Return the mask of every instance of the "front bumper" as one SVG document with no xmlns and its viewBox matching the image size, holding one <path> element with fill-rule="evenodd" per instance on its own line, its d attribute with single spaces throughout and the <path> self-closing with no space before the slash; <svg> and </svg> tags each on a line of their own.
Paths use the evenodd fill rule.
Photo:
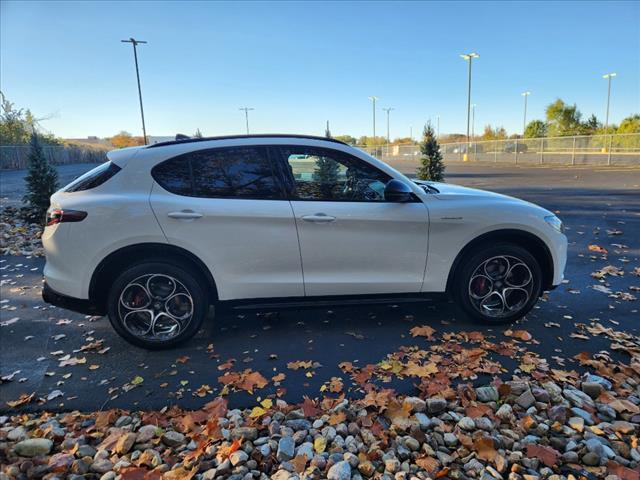
<svg viewBox="0 0 640 480">
<path fill-rule="evenodd" d="M 42 293 L 42 297 L 45 302 L 55 306 L 83 314 L 96 315 L 104 315 L 106 314 L 105 310 L 88 299 L 80 299 L 64 295 L 53 290 L 45 281 Z"/>
</svg>

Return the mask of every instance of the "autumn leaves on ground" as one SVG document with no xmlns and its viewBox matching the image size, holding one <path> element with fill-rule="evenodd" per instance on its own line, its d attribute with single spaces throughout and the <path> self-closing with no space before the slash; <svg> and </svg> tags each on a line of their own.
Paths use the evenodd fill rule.
<svg viewBox="0 0 640 480">
<path fill-rule="evenodd" d="M 232 370 L 233 363 L 219 365 L 226 371 L 217 378 L 224 386 L 222 395 L 238 388 L 257 395 L 255 407 L 245 410 L 231 410 L 224 396 L 216 397 L 194 412 L 175 407 L 151 412 L 111 410 L 90 413 L 18 414 L 0 417 L 0 446 L 5 478 L 96 478 L 107 479 L 270 478 L 422 478 L 552 478 L 614 475 L 623 479 L 638 479 L 640 456 L 637 431 L 640 424 L 640 350 L 638 339 L 597 323 L 582 326 L 576 336 L 606 336 L 613 349 L 625 352 L 628 362 L 614 362 L 604 353 L 579 355 L 573 360 L 590 371 L 581 377 L 575 370 L 549 368 L 547 361 L 527 349 L 536 340 L 526 330 L 506 330 L 504 340 L 492 341 L 477 331 L 441 335 L 429 325 L 410 328 L 412 344 L 378 362 L 358 368 L 351 362 L 340 362 L 340 368 L 363 395 L 357 400 L 346 394 L 343 380 L 334 376 L 321 387 L 317 398 L 306 397 L 298 404 L 286 403 L 276 394 L 261 399 L 258 392 L 270 382 L 282 385 L 287 376 L 282 372 L 269 379 L 252 369 Z M 398 397 L 392 389 L 379 386 L 395 377 L 409 377 L 415 382 L 417 396 Z M 489 359 L 489 352 L 519 360 L 518 374 L 509 381 L 498 380 L 505 370 L 498 361 Z M 489 385 L 473 388 L 469 382 L 481 372 L 497 376 Z M 316 366 L 309 360 L 288 363 L 289 370 L 303 369 L 312 376 Z M 8 403 L 14 408 L 36 400 L 32 394 Z M 176 362 L 187 363 L 188 357 L 179 357 Z"/>
</svg>

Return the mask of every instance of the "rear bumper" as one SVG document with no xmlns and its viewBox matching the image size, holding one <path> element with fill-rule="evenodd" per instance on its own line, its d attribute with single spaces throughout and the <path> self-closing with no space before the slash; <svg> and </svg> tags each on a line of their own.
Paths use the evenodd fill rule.
<svg viewBox="0 0 640 480">
<path fill-rule="evenodd" d="M 55 291 L 45 282 L 42 293 L 42 297 L 45 302 L 55 306 L 83 314 L 96 315 L 105 315 L 106 313 L 103 308 L 100 307 L 91 301 L 86 299 L 79 299 L 61 294 Z"/>
</svg>

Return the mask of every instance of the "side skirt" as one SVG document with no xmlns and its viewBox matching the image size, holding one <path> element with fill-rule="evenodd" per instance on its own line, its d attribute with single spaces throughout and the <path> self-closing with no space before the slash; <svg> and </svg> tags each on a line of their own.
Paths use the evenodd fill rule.
<svg viewBox="0 0 640 480">
<path fill-rule="evenodd" d="M 388 294 L 376 295 L 342 296 L 298 297 L 286 297 L 263 299 L 265 298 L 220 301 L 217 305 L 238 310 L 246 310 L 279 308 L 312 308 L 334 306 L 350 306 L 428 302 L 439 301 L 447 298 L 446 293 L 432 293 L 428 294 L 416 293 L 411 294 Z"/>
</svg>

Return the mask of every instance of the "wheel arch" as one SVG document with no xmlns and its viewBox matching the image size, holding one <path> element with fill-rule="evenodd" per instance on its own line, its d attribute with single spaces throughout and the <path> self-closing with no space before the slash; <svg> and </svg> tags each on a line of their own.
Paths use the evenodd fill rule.
<svg viewBox="0 0 640 480">
<path fill-rule="evenodd" d="M 466 244 L 456 257 L 450 269 L 447 281 L 446 290 L 450 292 L 456 274 L 462 260 L 477 249 L 485 245 L 494 245 L 499 242 L 502 243 L 510 243 L 525 248 L 539 261 L 543 276 L 542 282 L 544 291 L 551 288 L 554 275 L 554 264 L 552 255 L 550 249 L 542 239 L 534 234 L 527 231 L 515 229 L 501 229 L 485 233 L 475 238 Z"/>
<path fill-rule="evenodd" d="M 169 261 L 178 265 L 188 265 L 199 275 L 207 288 L 209 301 L 214 303 L 218 298 L 218 291 L 216 283 L 210 271 L 201 259 L 185 249 L 174 245 L 158 243 L 140 243 L 121 248 L 107 255 L 98 265 L 94 271 L 89 286 L 89 299 L 101 308 L 105 307 L 108 294 L 108 287 L 124 269 L 142 260 L 150 260 Z"/>
</svg>

